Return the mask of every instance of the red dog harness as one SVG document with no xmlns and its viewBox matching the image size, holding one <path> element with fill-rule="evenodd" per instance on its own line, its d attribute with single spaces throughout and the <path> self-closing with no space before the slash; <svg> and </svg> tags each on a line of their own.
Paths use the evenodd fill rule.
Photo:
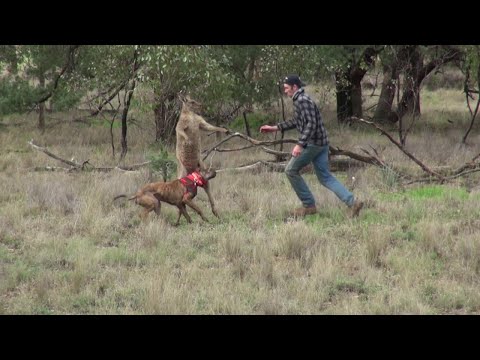
<svg viewBox="0 0 480 360">
<path fill-rule="evenodd" d="M 185 185 L 186 189 L 187 189 L 185 193 L 190 193 L 194 196 L 192 198 L 196 196 L 197 192 L 197 187 L 199 186 L 203 187 L 207 184 L 207 180 L 203 178 L 201 174 L 196 171 L 195 171 L 186 176 L 180 179 L 179 179 L 183 185 Z"/>
</svg>

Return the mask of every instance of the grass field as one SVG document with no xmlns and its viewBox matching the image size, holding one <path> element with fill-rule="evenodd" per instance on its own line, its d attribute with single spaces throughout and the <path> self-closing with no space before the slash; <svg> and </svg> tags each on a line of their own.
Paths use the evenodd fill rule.
<svg viewBox="0 0 480 360">
<path fill-rule="evenodd" d="M 140 208 L 131 203 L 112 203 L 114 195 L 133 192 L 149 180 L 149 171 L 145 169 L 135 172 L 112 171 L 105 173 L 89 172 L 33 171 L 36 166 L 62 166 L 59 162 L 31 148 L 26 142 L 31 139 L 65 159 L 88 160 L 96 166 L 113 166 L 108 128 L 101 125 L 91 127 L 67 122 L 50 128 L 42 135 L 38 133 L 34 116 L 4 118 L 0 123 L 0 313 L 5 314 L 480 314 L 480 191 L 478 174 L 442 185 L 414 185 L 403 188 L 391 174 L 371 166 L 335 173 L 349 188 L 356 177 L 353 192 L 368 203 L 358 219 L 348 219 L 346 207 L 310 174 L 304 175 L 316 198 L 319 213 L 302 221 L 283 223 L 285 213 L 300 205 L 284 173 L 223 171 L 211 182 L 212 190 L 221 218 L 217 219 L 211 214 L 205 193 L 200 189 L 196 201 L 210 220 L 208 224 L 202 222 L 198 215 L 190 211 L 194 224 L 188 225 L 183 217 L 179 227 L 172 227 L 177 209 L 163 205 L 161 216 L 142 224 L 138 216 Z M 480 130 L 474 126 L 467 147 L 459 144 L 470 118 L 461 91 L 444 90 L 424 91 L 422 107 L 423 114 L 407 141 L 407 148 L 429 166 L 460 166 L 480 152 Z M 331 103 L 323 111 L 332 145 L 361 153 L 360 148 L 376 147 L 385 161 L 419 175 L 421 170 L 379 133 L 363 126 L 344 127 L 337 125 Z M 145 162 L 154 139 L 152 118 L 144 118 L 141 127 L 131 126 L 128 133 L 129 147 L 126 164 Z M 231 168 L 261 159 L 270 160 L 271 156 L 256 148 L 236 153 L 217 153 L 206 161 L 215 168 Z M 204 136 L 205 148 L 216 140 Z M 227 146 L 244 145 L 240 139 Z M 116 143 L 119 148 L 119 129 L 116 129 Z M 291 131 L 286 137 L 296 138 L 297 134 Z"/>
</svg>

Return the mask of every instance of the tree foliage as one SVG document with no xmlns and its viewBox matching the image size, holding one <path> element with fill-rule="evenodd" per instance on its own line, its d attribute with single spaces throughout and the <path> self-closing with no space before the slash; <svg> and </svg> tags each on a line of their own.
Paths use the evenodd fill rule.
<svg viewBox="0 0 480 360">
<path fill-rule="evenodd" d="M 376 65 L 382 69 L 384 81 L 373 121 L 397 121 L 410 112 L 420 111 L 420 85 L 427 76 L 449 62 L 460 63 L 469 83 L 465 86 L 474 90 L 478 87 L 479 55 L 478 46 L 420 45 L 81 45 L 0 45 L 0 114 L 25 113 L 35 109 L 41 113 L 46 102 L 51 109 L 58 111 L 87 106 L 91 109 L 91 115 L 97 115 L 106 108 L 118 110 L 126 104 L 128 88 L 136 94 L 129 99 L 133 108 L 153 114 L 157 131 L 155 141 L 166 141 L 172 137 L 180 107 L 177 94 L 184 91 L 205 104 L 208 115 L 218 123 L 230 121 L 237 111 L 252 111 L 257 104 L 267 106 L 282 96 L 281 81 L 286 74 L 297 73 L 308 83 L 328 83 L 335 86 L 337 101 L 337 117 L 362 114 L 361 81 L 364 75 Z M 403 94 L 395 106 L 393 94 Z M 132 81 L 137 85 L 132 88 Z"/>
</svg>

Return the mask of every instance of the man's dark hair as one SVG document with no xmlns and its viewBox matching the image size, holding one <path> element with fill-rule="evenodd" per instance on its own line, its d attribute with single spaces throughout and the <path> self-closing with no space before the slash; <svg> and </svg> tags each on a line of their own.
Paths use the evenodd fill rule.
<svg viewBox="0 0 480 360">
<path fill-rule="evenodd" d="M 287 84 L 291 86 L 296 85 L 300 88 L 306 85 L 307 84 L 303 83 L 299 76 L 295 74 L 291 74 L 287 76 L 286 76 L 284 80 L 283 81 L 284 84 Z"/>
</svg>

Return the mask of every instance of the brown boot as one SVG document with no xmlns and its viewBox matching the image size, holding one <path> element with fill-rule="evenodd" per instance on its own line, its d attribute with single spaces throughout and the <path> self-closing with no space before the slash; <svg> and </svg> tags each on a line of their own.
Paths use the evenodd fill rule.
<svg viewBox="0 0 480 360">
<path fill-rule="evenodd" d="M 311 207 L 303 207 L 295 209 L 290 215 L 291 217 L 296 218 L 302 218 L 306 216 L 307 215 L 311 215 L 317 213 L 317 210 L 315 206 Z"/>
<path fill-rule="evenodd" d="M 356 199 L 350 209 L 350 217 L 353 218 L 358 217 L 359 214 L 364 205 L 364 202 L 357 200 Z"/>
</svg>

